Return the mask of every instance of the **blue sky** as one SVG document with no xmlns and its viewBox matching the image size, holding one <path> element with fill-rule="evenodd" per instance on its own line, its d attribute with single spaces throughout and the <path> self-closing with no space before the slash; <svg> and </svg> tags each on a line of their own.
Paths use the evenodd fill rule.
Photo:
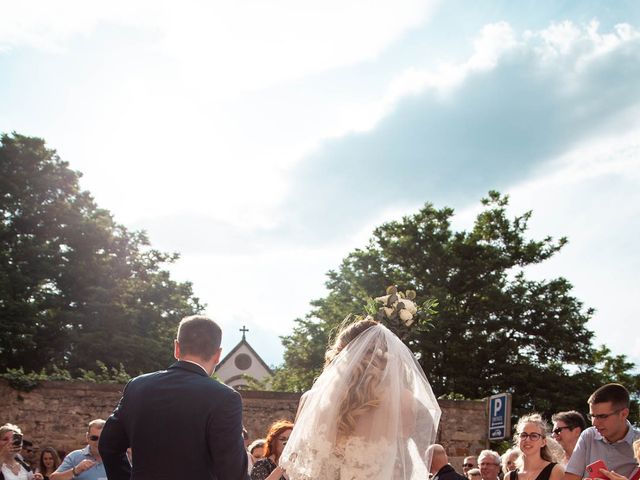
<svg viewBox="0 0 640 480">
<path fill-rule="evenodd" d="M 72 167 L 84 173 L 82 184 L 127 227 L 147 230 L 155 247 L 182 253 L 173 275 L 193 282 L 195 290 L 226 330 L 223 348 L 229 351 L 242 335 L 236 330 L 246 323 L 249 340 L 271 365 L 281 363 L 282 348 L 277 336 L 289 333 L 295 319 L 309 312 L 309 301 L 324 295 L 325 274 L 354 248 L 365 244 L 374 226 L 416 211 L 425 202 L 456 208 L 455 227 L 469 228 L 482 196 L 491 188 L 510 194 L 513 215 L 532 209 L 531 236 L 569 236 L 570 244 L 554 259 L 527 272 L 533 278 L 567 277 L 579 299 L 598 311 L 589 325 L 597 340 L 640 364 L 640 336 L 627 334 L 637 323 L 638 272 L 640 262 L 635 243 L 640 234 L 640 9 L 633 1 L 355 1 L 291 2 L 110 2 L 109 6 L 78 0 L 57 2 L 32 1 L 5 3 L 0 21 L 0 131 L 42 136 Z"/>
</svg>

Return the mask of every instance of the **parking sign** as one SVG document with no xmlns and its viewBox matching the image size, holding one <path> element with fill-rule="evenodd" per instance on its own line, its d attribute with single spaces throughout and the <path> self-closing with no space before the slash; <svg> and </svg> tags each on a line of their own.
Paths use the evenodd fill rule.
<svg viewBox="0 0 640 480">
<path fill-rule="evenodd" d="M 489 440 L 501 440 L 507 438 L 510 433 L 511 401 L 511 395 L 507 393 L 503 393 L 494 395 L 489 398 L 489 423 L 488 434 Z"/>
</svg>

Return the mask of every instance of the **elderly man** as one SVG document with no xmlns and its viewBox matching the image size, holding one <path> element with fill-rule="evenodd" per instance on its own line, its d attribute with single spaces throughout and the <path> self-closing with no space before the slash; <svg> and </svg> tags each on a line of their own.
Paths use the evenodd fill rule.
<svg viewBox="0 0 640 480">
<path fill-rule="evenodd" d="M 552 432 L 553 437 L 562 447 L 564 451 L 563 465 L 566 466 L 570 459 L 576 444 L 581 434 L 587 427 L 586 422 L 582 414 L 576 411 L 558 412 L 552 416 L 553 427 Z"/>
<path fill-rule="evenodd" d="M 73 451 L 68 454 L 55 472 L 50 476 L 50 480 L 69 480 L 73 479 L 84 480 L 105 480 L 107 477 L 98 448 L 98 443 L 105 421 L 101 419 L 97 419 L 89 422 L 86 437 L 88 443 L 85 448 Z"/>
<path fill-rule="evenodd" d="M 469 470 L 477 468 L 477 458 L 474 456 L 468 456 L 464 458 L 463 465 L 463 474 L 468 477 L 468 474 Z"/>
<path fill-rule="evenodd" d="M 465 480 L 467 478 L 457 473 L 449 463 L 448 457 L 444 448 L 438 444 L 433 444 L 427 449 L 426 454 L 427 459 L 431 456 L 430 472 L 432 475 L 432 480 Z"/>
<path fill-rule="evenodd" d="M 611 383 L 598 388 L 588 399 L 590 413 L 589 417 L 593 425 L 582 433 L 577 442 L 565 471 L 564 480 L 576 480 L 592 476 L 587 472 L 586 467 L 597 460 L 604 460 L 608 470 L 612 470 L 628 478 L 636 466 L 632 446 L 635 440 L 640 439 L 640 431 L 634 428 L 627 419 L 629 412 L 630 401 L 628 392 L 625 387 L 619 384 Z"/>
<path fill-rule="evenodd" d="M 501 467 L 501 457 L 497 452 L 490 450 L 482 450 L 478 457 L 478 464 L 482 476 L 482 480 L 498 480 Z"/>
</svg>

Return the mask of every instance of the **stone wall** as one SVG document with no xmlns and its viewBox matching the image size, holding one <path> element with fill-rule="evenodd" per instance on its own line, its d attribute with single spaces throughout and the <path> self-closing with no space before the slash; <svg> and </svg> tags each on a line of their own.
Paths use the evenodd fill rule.
<svg viewBox="0 0 640 480">
<path fill-rule="evenodd" d="M 488 410 L 486 400 L 439 400 L 439 404 L 442 410 L 442 415 L 437 438 L 437 442 L 444 446 L 449 457 L 450 462 L 458 472 L 462 473 L 462 464 L 465 456 L 476 455 L 481 451 L 489 447 L 488 436 Z"/>
<path fill-rule="evenodd" d="M 87 423 L 96 418 L 107 419 L 120 398 L 123 385 L 97 384 L 85 382 L 43 382 L 40 386 L 29 392 L 18 391 L 11 388 L 6 380 L 0 379 L 0 402 L 2 406 L 1 423 L 10 422 L 20 426 L 26 438 L 33 441 L 35 448 L 50 445 L 65 453 L 86 445 L 85 435 Z M 437 439 L 446 449 L 455 468 L 460 472 L 464 456 L 475 455 L 487 446 L 487 409 L 485 401 L 463 401 L 441 400 L 440 405 L 443 412 Z M 270 423 L 281 418 L 294 420 L 300 394 L 277 392 L 240 391 L 243 398 L 245 424 L 251 440 L 264 436 Z"/>
</svg>

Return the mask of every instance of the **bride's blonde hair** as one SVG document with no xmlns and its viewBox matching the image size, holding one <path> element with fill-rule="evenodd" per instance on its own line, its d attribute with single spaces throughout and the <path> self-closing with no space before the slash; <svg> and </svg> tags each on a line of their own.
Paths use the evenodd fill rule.
<svg viewBox="0 0 640 480">
<path fill-rule="evenodd" d="M 354 431 L 359 418 L 371 409 L 379 406 L 381 373 L 385 368 L 388 356 L 386 344 L 374 344 L 368 347 L 366 353 L 357 365 L 352 370 L 344 396 L 341 401 L 338 417 L 338 430 L 343 434 L 349 434 Z M 380 323 L 369 317 L 353 322 L 349 316 L 343 324 L 333 344 L 327 351 L 325 355 L 325 367 L 331 363 L 348 344 L 368 329 Z"/>
</svg>

